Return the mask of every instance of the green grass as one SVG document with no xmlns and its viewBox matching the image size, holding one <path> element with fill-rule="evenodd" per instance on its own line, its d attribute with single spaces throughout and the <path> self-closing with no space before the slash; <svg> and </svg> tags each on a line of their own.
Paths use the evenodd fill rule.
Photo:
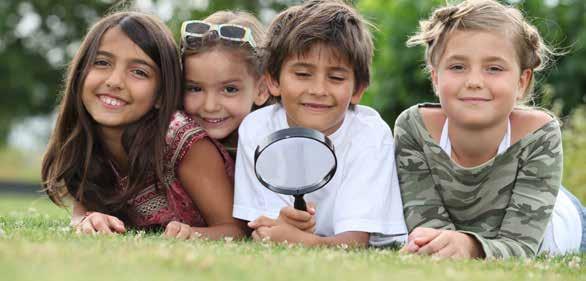
<svg viewBox="0 0 586 281">
<path fill-rule="evenodd" d="M 353 250 L 338 248 L 309 249 L 295 246 L 275 245 L 251 242 L 182 241 L 164 239 L 155 233 L 131 232 L 125 235 L 107 236 L 79 236 L 68 228 L 68 212 L 55 207 L 46 198 L 32 197 L 23 197 L 0 194 L 0 280 L 101 280 L 272 280 L 435 280 L 507 280 L 586 280 L 585 255 L 554 258 L 540 258 L 533 260 L 452 261 L 398 254 L 392 250 L 367 249 Z"/>
</svg>

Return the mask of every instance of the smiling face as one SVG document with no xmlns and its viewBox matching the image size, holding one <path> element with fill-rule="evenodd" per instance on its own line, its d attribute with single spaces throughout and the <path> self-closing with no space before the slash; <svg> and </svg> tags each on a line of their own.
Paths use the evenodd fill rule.
<svg viewBox="0 0 586 281">
<path fill-rule="evenodd" d="M 104 33 L 101 39 L 96 59 L 90 63 L 89 70 L 82 87 L 82 101 L 86 110 L 102 130 L 111 130 L 122 131 L 124 127 L 137 121 L 155 106 L 156 94 L 159 82 L 159 70 L 154 61 L 146 54 L 118 27 L 114 27 Z"/>
<path fill-rule="evenodd" d="M 192 116 L 208 133 L 213 138 L 221 140 L 227 137 L 238 128 L 245 116 L 251 111 L 253 103 L 260 106 L 267 100 L 268 95 L 260 90 L 260 79 L 256 78 L 247 67 L 246 61 L 236 50 L 214 49 L 202 53 L 190 55 L 185 58 L 184 67 L 185 84 L 184 103 L 186 112 Z"/>
<path fill-rule="evenodd" d="M 281 98 L 281 102 L 285 109 L 289 126 L 294 127 L 304 127 L 318 130 L 327 135 L 334 133 L 341 125 L 350 104 L 358 104 L 365 90 L 363 89 L 355 91 L 355 76 L 352 66 L 344 59 L 336 53 L 334 48 L 317 42 L 304 55 L 288 57 L 283 63 L 279 76 L 279 82 L 267 77 L 270 93 Z"/>
<path fill-rule="evenodd" d="M 432 70 L 432 79 L 436 93 L 439 97 L 444 112 L 451 122 L 465 127 L 476 128 L 498 124 L 506 121 L 518 100 L 522 98 L 531 76 L 531 70 L 521 70 L 512 40 L 506 35 L 495 32 L 473 31 L 456 31 L 449 35 L 445 50 L 438 63 Z"/>
</svg>

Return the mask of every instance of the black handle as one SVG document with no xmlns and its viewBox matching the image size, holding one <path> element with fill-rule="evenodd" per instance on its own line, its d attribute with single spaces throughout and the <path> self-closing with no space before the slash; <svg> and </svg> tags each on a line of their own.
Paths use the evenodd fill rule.
<svg viewBox="0 0 586 281">
<path fill-rule="evenodd" d="M 305 200 L 303 199 L 303 195 L 294 195 L 295 200 L 294 203 L 294 208 L 298 210 L 305 211 L 307 211 L 307 208 Z"/>
</svg>

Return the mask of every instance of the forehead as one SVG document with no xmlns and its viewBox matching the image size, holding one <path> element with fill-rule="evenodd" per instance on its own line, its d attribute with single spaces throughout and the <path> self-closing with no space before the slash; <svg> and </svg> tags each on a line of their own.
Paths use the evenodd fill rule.
<svg viewBox="0 0 586 281">
<path fill-rule="evenodd" d="M 347 68 L 352 71 L 352 68 L 347 57 L 339 50 L 333 46 L 322 43 L 314 43 L 308 48 L 304 51 L 291 55 L 285 60 L 285 64 L 297 63 L 301 63 L 311 65 L 323 65 L 331 67 L 338 67 Z"/>
<path fill-rule="evenodd" d="M 154 61 L 135 43 L 130 38 L 119 26 L 114 26 L 106 31 L 103 35 L 100 41 L 99 46 L 99 51 L 110 53 L 112 55 L 117 58 L 129 60 L 140 60 L 144 61 L 148 63 L 153 67 L 157 67 Z"/>
<path fill-rule="evenodd" d="M 469 30 L 467 31 L 457 30 L 448 35 L 444 48 L 443 53 L 440 58 L 440 61 L 455 57 L 478 58 L 480 59 L 497 57 L 506 60 L 510 60 L 517 61 L 517 56 L 515 46 L 513 41 L 510 35 L 504 32 L 490 31 Z"/>
</svg>

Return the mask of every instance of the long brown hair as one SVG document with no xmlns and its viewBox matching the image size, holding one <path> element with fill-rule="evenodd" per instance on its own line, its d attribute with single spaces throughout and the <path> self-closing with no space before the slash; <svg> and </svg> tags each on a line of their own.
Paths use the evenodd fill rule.
<svg viewBox="0 0 586 281">
<path fill-rule="evenodd" d="M 157 17 L 137 12 L 117 12 L 103 18 L 91 27 L 69 67 L 58 111 L 57 121 L 42 163 L 42 185 L 53 202 L 64 207 L 63 199 L 69 195 L 90 210 L 123 216 L 123 205 L 144 186 L 149 177 L 156 177 L 162 182 L 164 166 L 165 135 L 173 112 L 179 107 L 181 96 L 181 72 L 178 49 L 168 28 Z M 103 35 L 113 27 L 118 27 L 155 62 L 159 69 L 160 84 L 156 94 L 157 108 L 153 108 L 138 121 L 126 127 L 122 136 L 122 144 L 128 156 L 128 184 L 123 191 L 116 188 L 116 176 L 112 168 L 108 151 L 99 138 L 95 122 L 85 109 L 81 97 L 84 81 L 95 58 Z"/>
</svg>

